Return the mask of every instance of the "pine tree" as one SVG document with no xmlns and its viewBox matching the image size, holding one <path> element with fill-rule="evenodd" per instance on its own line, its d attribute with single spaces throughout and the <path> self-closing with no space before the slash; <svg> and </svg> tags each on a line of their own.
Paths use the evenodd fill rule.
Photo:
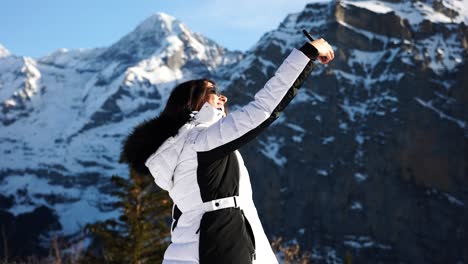
<svg viewBox="0 0 468 264">
<path fill-rule="evenodd" d="M 120 211 L 120 215 L 118 219 L 111 219 L 87 225 L 85 229 L 95 236 L 94 246 L 89 247 L 96 250 L 96 243 L 100 248 L 97 254 L 89 251 L 85 261 L 96 263 L 131 263 L 135 264 L 154 263 L 161 263 L 164 252 L 169 243 L 170 229 L 168 222 L 171 216 L 171 205 L 167 193 L 156 187 L 151 178 L 140 176 L 131 169 L 129 180 L 115 175 L 111 178 L 117 189 L 113 194 L 118 198 L 118 202 L 115 203 L 115 207 Z"/>
</svg>

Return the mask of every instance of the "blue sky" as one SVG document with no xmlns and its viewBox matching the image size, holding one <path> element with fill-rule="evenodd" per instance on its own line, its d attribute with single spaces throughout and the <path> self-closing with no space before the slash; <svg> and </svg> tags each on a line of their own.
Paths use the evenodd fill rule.
<svg viewBox="0 0 468 264">
<path fill-rule="evenodd" d="M 277 27 L 287 14 L 301 11 L 309 1 L 299 0 L 270 1 L 266 0 L 239 0 L 233 1 L 199 0 L 195 1 L 181 0 L 140 0 L 136 1 L 124 0 L 79 0 L 75 1 L 53 0 L 6 0 L 1 3 L 0 14 L 0 43 L 15 55 L 28 56 L 36 58 L 46 55 L 59 48 L 92 48 L 109 46 L 131 31 L 140 23 L 155 12 L 163 12 L 178 18 L 194 31 L 198 32 L 214 40 L 225 47 L 244 51 L 253 46 L 262 34 Z"/>
</svg>

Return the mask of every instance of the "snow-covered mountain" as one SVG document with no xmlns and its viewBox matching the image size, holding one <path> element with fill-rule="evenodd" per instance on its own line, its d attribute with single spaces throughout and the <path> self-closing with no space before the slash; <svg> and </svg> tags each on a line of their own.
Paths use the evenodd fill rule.
<svg viewBox="0 0 468 264">
<path fill-rule="evenodd" d="M 109 207 L 109 176 L 116 174 L 124 176 L 128 173 L 125 165 L 117 163 L 122 139 L 136 124 L 159 113 L 171 89 L 178 83 L 189 79 L 207 77 L 216 79 L 229 98 L 230 110 L 247 103 L 262 86 L 292 48 L 301 46 L 306 41 L 300 30 L 307 29 L 316 37 L 322 36 L 335 47 L 335 60 L 327 66 L 319 65 L 286 111 L 259 139 L 240 150 L 246 158 L 253 183 L 255 201 L 268 234 L 297 240 L 320 263 L 342 263 L 348 253 L 356 262 L 408 263 L 468 261 L 463 245 L 468 243 L 466 231 L 468 190 L 466 147 L 468 142 L 467 81 L 468 15 L 468 0 L 381 1 L 371 0 L 343 0 L 307 5 L 301 12 L 288 15 L 277 29 L 265 33 L 251 49 L 244 53 L 228 51 L 211 40 L 191 31 L 177 19 L 161 13 L 156 14 L 111 46 L 95 49 L 59 50 L 37 60 L 15 56 L 0 45 L 0 98 L 1 104 L 0 159 L 0 206 L 14 215 L 29 212 L 43 204 L 56 211 L 64 233 L 71 234 L 87 222 L 114 216 Z"/>
<path fill-rule="evenodd" d="M 197 33 L 191 31 L 180 21 L 166 14 L 157 13 L 140 24 L 137 28 L 110 47 L 96 49 L 58 50 L 38 60 L 28 57 L 17 57 L 3 48 L 0 60 L 0 89 L 1 113 L 0 152 L 2 156 L 0 163 L 1 195 L 15 197 L 15 201 L 8 210 L 15 215 L 30 211 L 43 203 L 57 210 L 64 232 L 68 234 L 78 230 L 80 225 L 98 218 L 108 217 L 113 212 L 106 212 L 104 205 L 108 198 L 109 177 L 114 174 L 123 175 L 128 174 L 126 166 L 118 163 L 122 138 L 138 123 L 159 113 L 172 88 L 178 83 L 194 78 L 215 77 L 217 68 L 235 63 L 243 56 L 240 52 L 231 52 Z M 22 190 L 23 196 L 18 197 L 18 190 Z"/>
</svg>

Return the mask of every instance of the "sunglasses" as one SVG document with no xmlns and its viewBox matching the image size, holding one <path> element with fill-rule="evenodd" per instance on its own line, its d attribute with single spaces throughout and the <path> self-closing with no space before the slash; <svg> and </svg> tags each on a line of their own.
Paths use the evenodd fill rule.
<svg viewBox="0 0 468 264">
<path fill-rule="evenodd" d="M 212 94 L 216 94 L 217 96 L 221 96 L 221 93 L 218 87 L 217 86 L 213 86 L 209 93 Z"/>
</svg>

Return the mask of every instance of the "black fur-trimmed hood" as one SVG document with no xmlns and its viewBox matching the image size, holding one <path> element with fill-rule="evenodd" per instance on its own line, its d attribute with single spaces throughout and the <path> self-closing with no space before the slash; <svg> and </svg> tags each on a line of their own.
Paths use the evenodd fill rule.
<svg viewBox="0 0 468 264">
<path fill-rule="evenodd" d="M 150 120 L 146 120 L 135 127 L 131 133 L 125 138 L 122 144 L 122 150 L 120 156 L 120 161 L 128 164 L 130 168 L 134 170 L 141 175 L 151 175 L 149 170 L 145 165 L 145 161 L 170 137 L 176 135 L 180 127 L 186 123 L 190 118 L 190 113 L 187 112 L 182 114 L 178 117 L 159 116 Z"/>
<path fill-rule="evenodd" d="M 187 111 L 177 116 L 160 116 L 143 122 L 136 126 L 131 133 L 127 136 L 123 142 L 122 151 L 120 157 L 120 162 L 126 163 L 140 175 L 151 175 L 150 170 L 146 167 L 145 162 L 153 153 L 157 151 L 162 144 L 169 138 L 176 135 L 184 124 L 191 120 L 197 123 L 202 123 L 210 125 L 226 115 L 223 111 L 214 107 L 206 102 L 199 111 L 195 111 L 191 112 Z"/>
</svg>

